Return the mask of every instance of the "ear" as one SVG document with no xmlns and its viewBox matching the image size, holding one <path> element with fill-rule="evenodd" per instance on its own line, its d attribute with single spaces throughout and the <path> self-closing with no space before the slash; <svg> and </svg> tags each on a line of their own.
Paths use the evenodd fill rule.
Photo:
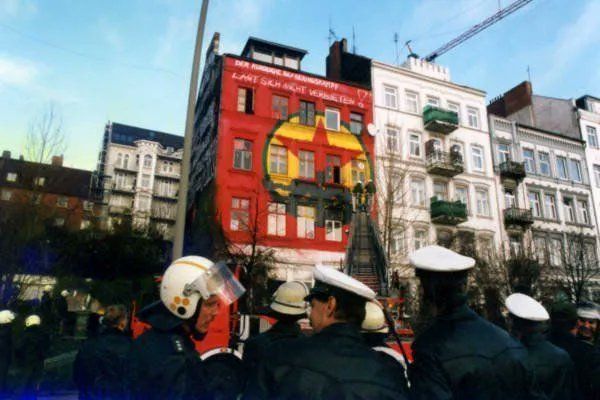
<svg viewBox="0 0 600 400">
<path fill-rule="evenodd" d="M 337 307 L 337 301 L 335 297 L 331 296 L 330 296 L 327 301 L 326 312 L 327 310 L 327 316 L 329 317 L 333 317 L 336 309 Z"/>
</svg>

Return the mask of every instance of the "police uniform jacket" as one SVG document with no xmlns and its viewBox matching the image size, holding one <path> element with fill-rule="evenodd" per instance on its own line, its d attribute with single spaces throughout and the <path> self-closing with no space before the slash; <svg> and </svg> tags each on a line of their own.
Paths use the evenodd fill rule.
<svg viewBox="0 0 600 400">
<path fill-rule="evenodd" d="M 9 324 L 0 324 L 0 395 L 4 391 L 7 373 L 10 365 L 12 354 L 12 324 L 8 323 Z"/>
<path fill-rule="evenodd" d="M 408 399 L 408 394 L 400 376 L 395 375 L 381 360 L 378 354 L 365 344 L 358 330 L 354 325 L 343 323 L 336 323 L 309 337 L 279 343 L 273 346 L 269 352 L 270 356 L 268 362 L 262 362 L 256 371 L 256 375 L 250 378 L 244 399 L 309 399 L 313 400 L 324 399 Z"/>
<path fill-rule="evenodd" d="M 431 326 L 418 337 L 412 346 L 414 361 L 409 367 L 409 380 L 411 384 L 411 394 L 414 399 L 518 399 L 545 398 L 535 392 L 532 373 L 526 364 L 527 350 L 506 332 L 478 316 L 465 304 L 442 316 L 437 317 Z"/>
<path fill-rule="evenodd" d="M 244 346 L 243 359 L 246 370 L 251 371 L 258 366 L 260 360 L 267 356 L 270 346 L 282 340 L 296 339 L 303 335 L 299 326 L 296 322 L 278 321 L 267 331 L 260 334 L 248 340 Z"/>
<path fill-rule="evenodd" d="M 89 339 L 83 344 L 76 357 L 73 370 L 75 382 L 79 390 L 79 399 L 122 399 L 126 397 L 127 389 L 126 377 L 127 373 L 127 358 L 131 349 L 131 339 L 126 333 L 114 328 L 107 328 L 96 337 Z"/>
</svg>

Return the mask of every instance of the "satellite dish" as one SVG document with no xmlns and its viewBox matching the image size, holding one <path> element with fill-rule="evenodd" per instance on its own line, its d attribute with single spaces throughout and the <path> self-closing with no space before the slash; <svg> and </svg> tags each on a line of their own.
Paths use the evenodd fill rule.
<svg viewBox="0 0 600 400">
<path fill-rule="evenodd" d="M 370 136 L 376 136 L 377 132 L 377 128 L 376 127 L 373 123 L 369 123 L 367 126 L 367 130 Z"/>
</svg>

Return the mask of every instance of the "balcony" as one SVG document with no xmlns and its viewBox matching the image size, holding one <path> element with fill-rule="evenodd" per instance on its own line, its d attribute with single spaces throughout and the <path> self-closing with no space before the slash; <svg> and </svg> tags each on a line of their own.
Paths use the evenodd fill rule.
<svg viewBox="0 0 600 400">
<path fill-rule="evenodd" d="M 436 150 L 427 154 L 427 173 L 449 177 L 453 177 L 463 172 L 464 171 L 464 167 L 462 155 L 458 152 L 445 152 Z"/>
<path fill-rule="evenodd" d="M 459 201 L 438 200 L 435 196 L 431 198 L 430 209 L 431 221 L 436 224 L 451 225 L 456 225 L 467 221 L 467 213 L 466 204 Z"/>
<path fill-rule="evenodd" d="M 429 105 L 424 108 L 423 113 L 424 128 L 427 130 L 447 134 L 451 133 L 458 128 L 458 114 L 455 112 L 443 109 L 439 107 Z"/>
<path fill-rule="evenodd" d="M 507 229 L 515 228 L 526 228 L 530 226 L 533 222 L 532 213 L 530 209 L 523 209 L 512 207 L 504 209 L 504 224 Z"/>
<path fill-rule="evenodd" d="M 506 161 L 499 164 L 499 168 L 500 176 L 502 180 L 509 180 L 514 181 L 518 183 L 523 180 L 526 176 L 526 172 L 525 167 L 523 162 Z"/>
</svg>

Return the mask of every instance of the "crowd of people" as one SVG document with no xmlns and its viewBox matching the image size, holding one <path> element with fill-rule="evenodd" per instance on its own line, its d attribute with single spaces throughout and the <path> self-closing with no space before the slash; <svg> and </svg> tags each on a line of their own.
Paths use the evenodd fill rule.
<svg viewBox="0 0 600 400">
<path fill-rule="evenodd" d="M 127 332 L 128 315 L 125 306 L 115 305 L 107 307 L 99 335 L 89 339 L 81 346 L 74 364 L 74 377 L 81 399 L 440 399 L 600 399 L 600 354 L 595 342 L 600 317 L 594 305 L 579 309 L 566 302 L 553 304 L 549 311 L 532 297 L 519 293 L 508 296 L 505 304 L 509 314 L 509 331 L 504 330 L 477 315 L 467 305 L 467 279 L 474 260 L 438 246 L 428 246 L 413 253 L 409 259 L 420 281 L 421 301 L 428 304 L 433 314 L 431 322 L 412 342 L 412 361 L 389 347 L 390 321 L 373 291 L 364 284 L 333 268 L 317 266 L 314 271 L 314 285 L 311 289 L 301 282 L 285 282 L 274 294 L 267 314 L 276 321 L 269 330 L 247 340 L 240 358 L 235 351 L 220 352 L 210 357 L 199 356 L 195 345 L 204 339 L 221 306 L 232 304 L 245 290 L 225 265 L 201 257 L 189 256 L 174 261 L 163 274 L 159 300 L 136 315 L 152 328 L 133 340 Z M 6 374 L 5 354 L 10 354 L 10 311 L 1 311 L 0 316 L 0 386 Z M 298 322 L 307 316 L 313 333 L 305 336 Z M 41 370 L 33 368 L 29 373 L 34 390 Z M 39 326 L 39 318 L 30 322 L 31 327 Z M 31 341 L 26 346 L 41 346 L 40 342 Z M 17 351 L 18 357 L 27 357 Z"/>
</svg>

